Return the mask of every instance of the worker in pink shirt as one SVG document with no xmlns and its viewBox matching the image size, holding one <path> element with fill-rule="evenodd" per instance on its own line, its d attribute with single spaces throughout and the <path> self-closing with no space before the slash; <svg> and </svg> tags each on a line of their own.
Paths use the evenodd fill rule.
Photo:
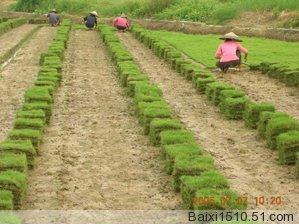
<svg viewBox="0 0 299 224">
<path fill-rule="evenodd" d="M 239 67 L 239 71 L 242 62 L 241 59 L 241 53 L 244 53 L 245 55 L 244 59 L 247 60 L 248 52 L 248 50 L 242 46 L 239 42 L 242 42 L 236 34 L 232 32 L 230 32 L 219 38 L 225 41 L 221 44 L 220 44 L 216 52 L 215 56 L 218 61 L 216 65 L 225 73 L 226 73 L 229 68 L 232 67 Z"/>
<path fill-rule="evenodd" d="M 119 31 L 123 31 L 123 32 L 129 29 L 129 23 L 127 17 L 123 12 L 121 16 L 114 19 L 113 23 L 114 27 L 116 27 Z"/>
</svg>

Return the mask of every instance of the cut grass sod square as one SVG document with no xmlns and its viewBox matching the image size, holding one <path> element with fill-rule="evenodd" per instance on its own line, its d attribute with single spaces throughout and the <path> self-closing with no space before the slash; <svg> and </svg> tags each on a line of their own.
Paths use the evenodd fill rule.
<svg viewBox="0 0 299 224">
<path fill-rule="evenodd" d="M 198 92 L 203 93 L 205 93 L 207 85 L 211 83 L 216 82 L 217 79 L 214 77 L 209 77 L 205 78 L 198 78 L 196 81 L 196 85 Z"/>
<path fill-rule="evenodd" d="M 168 107 L 148 107 L 144 110 L 143 114 L 143 118 L 144 132 L 145 134 L 149 134 L 150 129 L 150 125 L 151 121 L 155 118 L 171 118 L 172 114 L 171 109 Z"/>
<path fill-rule="evenodd" d="M 17 209 L 19 208 L 22 200 L 26 193 L 27 187 L 27 182 L 26 175 L 23 173 L 17 171 L 9 170 L 7 171 L 0 172 L 0 189 L 5 190 L 11 191 L 13 194 L 14 203 L 14 207 Z"/>
<path fill-rule="evenodd" d="M 205 171 L 207 172 L 203 172 L 200 176 L 182 176 L 181 179 L 181 193 L 183 201 L 184 207 L 186 209 L 193 209 L 193 205 L 192 201 L 195 196 L 196 191 L 205 188 L 220 189 L 225 188 L 229 188 L 229 184 L 227 179 L 217 171 Z"/>
<path fill-rule="evenodd" d="M 294 118 L 290 117 L 278 117 L 270 119 L 266 128 L 266 138 L 267 144 L 270 149 L 275 149 L 277 148 L 277 144 L 276 139 L 277 141 L 277 136 L 283 133 L 293 130 L 299 130 L 299 123 Z"/>
<path fill-rule="evenodd" d="M 12 129 L 9 133 L 9 138 L 12 140 L 30 140 L 37 151 L 38 151 L 40 142 L 42 137 L 42 135 L 40 131 L 31 129 Z"/>
<path fill-rule="evenodd" d="M 23 105 L 23 109 L 24 111 L 39 110 L 43 110 L 46 116 L 46 121 L 49 122 L 51 116 L 52 110 L 52 105 L 45 102 L 34 102 L 30 103 L 24 103 Z"/>
<path fill-rule="evenodd" d="M 19 118 L 28 118 L 37 119 L 37 118 L 42 120 L 44 123 L 46 120 L 45 112 L 42 110 L 30 110 L 26 111 L 22 110 L 18 110 L 20 111 L 17 111 L 16 117 Z"/>
<path fill-rule="evenodd" d="M 160 142 L 160 133 L 163 131 L 168 130 L 181 129 L 182 127 L 182 126 L 179 120 L 175 119 L 164 119 L 156 118 L 152 120 L 150 124 L 150 129 L 149 134 L 151 142 L 155 145 L 158 145 Z"/>
<path fill-rule="evenodd" d="M 27 162 L 26 155 L 24 154 L 5 153 L 0 153 L 0 172 L 8 170 L 13 170 L 25 173 L 27 172 Z"/>
<path fill-rule="evenodd" d="M 212 100 L 215 105 L 218 105 L 220 101 L 219 96 L 221 91 L 224 90 L 230 89 L 234 89 L 234 87 L 226 83 L 222 82 L 215 82 L 207 84 L 206 89 L 206 95 L 207 95 L 209 100 Z"/>
<path fill-rule="evenodd" d="M 225 188 L 223 189 L 204 188 L 197 191 L 196 190 L 195 196 L 193 199 L 193 206 L 195 210 L 244 210 L 247 208 L 247 204 L 243 203 L 239 203 L 238 198 L 239 198 L 237 194 L 233 191 Z"/>
<path fill-rule="evenodd" d="M 174 189 L 179 192 L 181 183 L 180 179 L 182 175 L 196 176 L 201 175 L 203 172 L 208 171 L 215 170 L 213 158 L 209 155 L 178 155 L 180 156 L 176 156 L 173 168 L 173 179 L 174 177 L 173 183 Z"/>
<path fill-rule="evenodd" d="M 165 168 L 166 172 L 170 175 L 173 171 L 173 167 L 175 159 L 177 156 L 188 155 L 201 155 L 203 150 L 202 149 L 198 144 L 194 143 L 183 143 L 181 144 L 176 144 L 168 145 L 164 145 L 161 150 L 161 156 L 166 159 L 165 162 Z"/>
<path fill-rule="evenodd" d="M 0 211 L 0 224 L 22 224 L 22 219 L 18 216 L 14 214 L 9 211 L 5 212 L 6 211 L 2 211 L 1 213 Z"/>
<path fill-rule="evenodd" d="M 45 123 L 42 119 L 36 118 L 17 118 L 15 122 L 14 127 L 16 129 L 35 129 L 40 131 L 43 132 L 45 124 Z"/>
<path fill-rule="evenodd" d="M 160 134 L 161 144 L 163 145 L 167 145 L 185 143 L 195 143 L 195 140 L 193 135 L 191 132 L 184 130 L 169 130 L 165 131 L 162 131 Z"/>
<path fill-rule="evenodd" d="M 291 117 L 288 114 L 280 112 L 275 112 L 263 111 L 265 112 L 261 112 L 259 120 L 257 126 L 258 133 L 260 137 L 265 138 L 266 134 L 266 128 L 270 119 L 277 117 Z"/>
<path fill-rule="evenodd" d="M 220 104 L 220 111 L 224 116 L 225 118 L 230 119 L 242 119 L 244 114 L 246 103 L 247 105 L 248 99 L 247 97 L 240 97 L 238 98 L 225 98 Z"/>
<path fill-rule="evenodd" d="M 12 210 L 13 208 L 13 195 L 11 191 L 5 190 L 0 190 L 0 210 Z M 1 219 L 1 215 L 0 217 Z M 1 220 L 0 222 L 1 224 Z"/>
<path fill-rule="evenodd" d="M 41 102 L 45 102 L 49 104 L 53 103 L 52 102 L 52 98 L 50 94 L 48 89 L 45 87 L 36 87 L 38 86 L 28 89 L 25 93 L 25 102 L 29 103 L 38 101 Z"/>
<path fill-rule="evenodd" d="M 260 103 L 248 102 L 245 108 L 244 116 L 245 124 L 248 127 L 256 129 L 260 116 L 260 115 L 263 111 L 267 111 L 274 112 L 275 110 L 275 108 L 273 104 L 269 103 L 263 103 L 265 102 Z"/>
<path fill-rule="evenodd" d="M 299 152 L 299 131 L 290 131 L 279 135 L 277 138 L 277 148 L 279 152 L 279 163 L 282 164 L 288 164 L 286 165 L 295 164 L 296 162 L 296 152 Z"/>
<path fill-rule="evenodd" d="M 299 177 L 299 152 L 297 152 L 296 155 L 296 174 L 298 180 Z"/>
<path fill-rule="evenodd" d="M 29 168 L 33 168 L 34 164 L 34 159 L 36 155 L 37 154 L 35 149 L 30 140 L 7 140 L 5 141 L 0 143 L 0 153 L 6 153 L 4 152 L 19 154 L 24 154 L 26 155 Z"/>
<path fill-rule="evenodd" d="M 126 92 L 128 95 L 129 96 L 133 97 L 135 94 L 135 89 L 136 85 L 140 84 L 141 83 L 148 83 L 148 81 L 146 80 L 140 80 L 136 81 L 128 81 L 127 86 L 127 88 Z"/>
<path fill-rule="evenodd" d="M 164 101 L 162 100 L 158 101 L 148 102 L 139 102 L 136 106 L 135 111 L 136 109 L 136 113 L 141 124 L 143 121 L 143 114 L 146 108 L 150 107 L 153 108 L 165 108 L 170 106 Z"/>
<path fill-rule="evenodd" d="M 244 97 L 245 95 L 246 94 L 242 91 L 237 89 L 230 89 L 228 90 L 222 90 L 220 93 L 219 98 L 220 102 L 222 102 L 227 98 L 235 98 Z"/>
</svg>

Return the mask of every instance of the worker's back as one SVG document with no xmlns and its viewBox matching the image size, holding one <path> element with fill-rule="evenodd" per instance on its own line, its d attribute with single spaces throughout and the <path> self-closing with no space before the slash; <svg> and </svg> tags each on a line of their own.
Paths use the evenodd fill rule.
<svg viewBox="0 0 299 224">
<path fill-rule="evenodd" d="M 52 25 L 54 25 L 58 23 L 59 21 L 59 15 L 56 13 L 52 12 L 48 14 L 49 23 Z"/>
</svg>

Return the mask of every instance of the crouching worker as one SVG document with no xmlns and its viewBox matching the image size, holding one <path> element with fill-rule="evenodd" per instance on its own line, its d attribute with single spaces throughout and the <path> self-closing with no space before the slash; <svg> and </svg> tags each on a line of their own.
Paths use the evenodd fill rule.
<svg viewBox="0 0 299 224">
<path fill-rule="evenodd" d="M 49 25 L 55 27 L 59 26 L 60 24 L 60 18 L 57 11 L 55 10 L 57 9 L 54 9 L 46 15 L 48 20 Z"/>
<path fill-rule="evenodd" d="M 219 60 L 216 65 L 217 67 L 221 69 L 222 72 L 226 73 L 229 68 L 232 67 L 238 67 L 240 71 L 242 61 L 241 60 L 241 53 L 245 53 L 245 58 L 244 56 L 245 62 L 246 62 L 248 54 L 248 50 L 242 46 L 239 42 L 242 42 L 237 35 L 232 32 L 231 32 L 227 34 L 226 34 L 219 39 L 221 39 L 225 41 L 221 44 L 220 44 L 216 52 L 215 57 Z"/>
<path fill-rule="evenodd" d="M 85 26 L 91 30 L 92 29 L 96 27 L 97 27 L 97 23 L 98 23 L 97 19 L 98 15 L 96 11 L 91 12 L 88 16 L 87 15 L 84 19 Z"/>
<path fill-rule="evenodd" d="M 124 32 L 129 29 L 129 23 L 127 17 L 123 12 L 121 16 L 114 19 L 113 23 L 114 27 L 115 27 L 120 31 Z"/>
</svg>

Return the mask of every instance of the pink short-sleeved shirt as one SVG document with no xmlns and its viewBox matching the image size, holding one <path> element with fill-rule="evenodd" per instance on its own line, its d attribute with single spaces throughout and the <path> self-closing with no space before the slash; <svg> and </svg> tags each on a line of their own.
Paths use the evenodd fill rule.
<svg viewBox="0 0 299 224">
<path fill-rule="evenodd" d="M 244 53 L 248 53 L 248 51 L 246 48 L 242 47 L 240 43 L 235 41 L 227 41 L 221 44 L 220 44 L 216 52 L 215 57 L 220 59 L 220 62 L 226 62 L 228 61 L 239 60 L 238 56 L 236 55 L 236 51 L 238 50 Z"/>
<path fill-rule="evenodd" d="M 127 27 L 128 28 L 129 27 L 128 22 L 126 18 L 119 17 L 115 19 L 114 22 L 114 26 L 118 26 Z"/>
</svg>

